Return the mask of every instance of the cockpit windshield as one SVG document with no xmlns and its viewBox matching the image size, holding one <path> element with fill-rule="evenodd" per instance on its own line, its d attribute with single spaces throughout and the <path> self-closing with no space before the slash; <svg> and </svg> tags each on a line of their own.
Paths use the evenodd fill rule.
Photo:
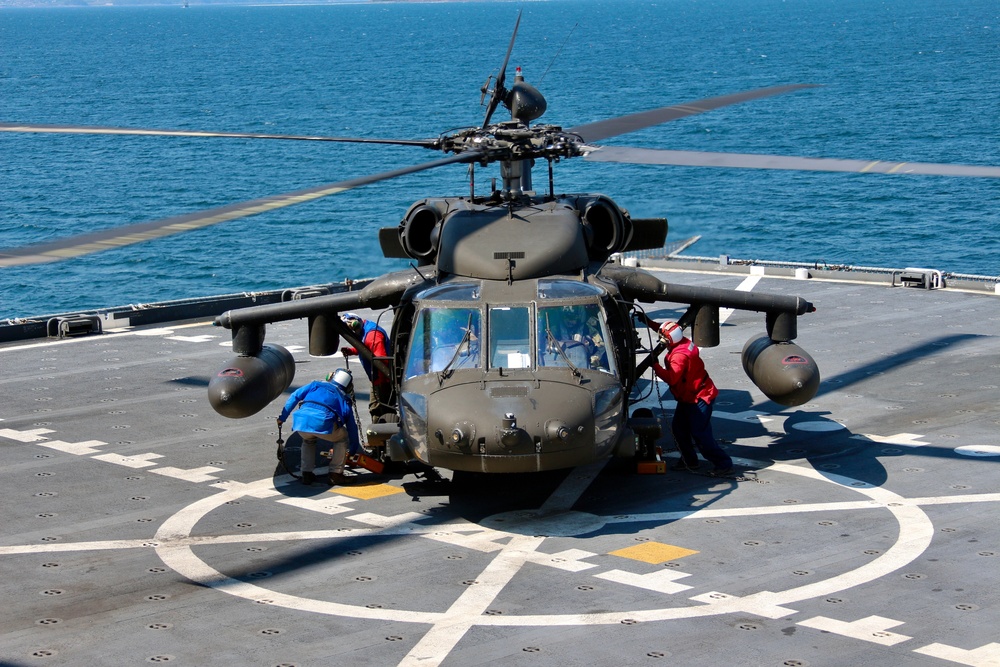
<svg viewBox="0 0 1000 667">
<path fill-rule="evenodd" d="M 480 338 L 480 311 L 475 308 L 447 307 L 421 309 L 417 314 L 410 344 L 405 376 L 409 378 L 433 372 L 481 367 L 479 346 Z"/>
<path fill-rule="evenodd" d="M 405 366 L 405 379 L 436 373 L 448 376 L 451 372 L 472 369 L 520 369 L 569 368 L 578 378 L 581 371 L 600 371 L 617 374 L 613 348 L 609 347 L 608 325 L 600 301 L 605 293 L 598 287 L 577 281 L 551 279 L 538 282 L 537 300 L 516 304 L 480 304 L 479 285 L 455 284 L 435 286 L 421 293 L 414 319 Z"/>
<path fill-rule="evenodd" d="M 598 304 L 579 304 L 573 305 L 539 307 L 537 328 L 539 340 L 537 364 L 541 367 L 563 366 L 578 369 L 590 369 L 614 373 L 613 354 L 608 353 L 607 345 L 608 337 L 606 323 Z"/>
<path fill-rule="evenodd" d="M 530 315 L 528 306 L 507 306 L 490 308 L 490 368 L 531 368 L 530 330 Z"/>
</svg>

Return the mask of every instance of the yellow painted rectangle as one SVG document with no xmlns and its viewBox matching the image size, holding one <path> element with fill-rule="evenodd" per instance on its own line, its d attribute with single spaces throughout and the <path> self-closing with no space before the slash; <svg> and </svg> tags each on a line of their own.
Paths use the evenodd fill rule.
<svg viewBox="0 0 1000 667">
<path fill-rule="evenodd" d="M 359 499 L 366 500 L 375 499 L 405 492 L 402 488 L 386 484 L 373 484 L 371 485 L 363 485 L 340 487 L 334 487 L 331 492 Z"/>
<path fill-rule="evenodd" d="M 647 542 L 610 552 L 610 554 L 653 564 L 659 564 L 699 553 L 700 552 L 658 542 Z"/>
</svg>

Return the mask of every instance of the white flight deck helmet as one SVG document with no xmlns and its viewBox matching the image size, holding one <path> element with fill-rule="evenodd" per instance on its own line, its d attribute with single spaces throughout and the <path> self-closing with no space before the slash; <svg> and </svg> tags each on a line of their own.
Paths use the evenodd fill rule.
<svg viewBox="0 0 1000 667">
<path fill-rule="evenodd" d="M 683 330 L 676 322 L 670 321 L 666 321 L 659 327 L 659 336 L 671 347 L 672 347 L 679 343 L 683 337 Z"/>
<path fill-rule="evenodd" d="M 349 392 L 353 390 L 352 381 L 353 383 L 353 378 L 350 372 L 344 369 L 337 369 L 336 371 L 327 374 L 326 379 L 328 382 L 332 382 L 345 391 Z"/>
</svg>

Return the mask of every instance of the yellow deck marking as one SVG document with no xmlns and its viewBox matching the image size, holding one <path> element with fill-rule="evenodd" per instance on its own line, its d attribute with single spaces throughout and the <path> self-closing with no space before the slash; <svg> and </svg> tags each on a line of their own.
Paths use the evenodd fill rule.
<svg viewBox="0 0 1000 667">
<path fill-rule="evenodd" d="M 369 500 L 388 496 L 404 492 L 405 491 L 401 488 L 386 484 L 377 484 L 373 485 L 363 485 L 348 487 L 337 487 L 330 490 L 329 492 L 364 500 Z"/>
<path fill-rule="evenodd" d="M 619 556 L 653 564 L 658 564 L 674 560 L 698 553 L 697 551 L 657 542 L 644 543 L 610 552 L 611 555 Z"/>
</svg>

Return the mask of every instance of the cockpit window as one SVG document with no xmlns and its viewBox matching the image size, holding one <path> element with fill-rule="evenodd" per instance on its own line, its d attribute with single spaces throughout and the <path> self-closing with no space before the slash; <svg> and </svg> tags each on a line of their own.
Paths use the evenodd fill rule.
<svg viewBox="0 0 1000 667">
<path fill-rule="evenodd" d="M 561 279 L 553 280 L 538 280 L 538 295 L 539 299 L 551 299 L 577 297 L 588 297 L 599 296 L 604 293 L 599 287 L 586 283 Z"/>
<path fill-rule="evenodd" d="M 481 367 L 479 344 L 480 322 L 480 312 L 477 308 L 424 308 L 417 313 L 409 348 L 405 376 L 409 378 L 433 372 Z"/>
<path fill-rule="evenodd" d="M 422 292 L 418 298 L 422 300 L 430 299 L 437 300 L 472 301 L 479 300 L 480 296 L 480 288 L 478 284 L 459 283 L 457 284 L 449 284 L 434 286 Z"/>
<path fill-rule="evenodd" d="M 489 331 L 490 351 L 490 368 L 529 368 L 531 364 L 530 333 L 530 324 L 529 307 L 495 307 L 490 309 Z"/>
<path fill-rule="evenodd" d="M 539 307 L 537 327 L 539 341 L 538 350 L 538 367 L 571 367 L 577 369 L 599 370 L 611 373 L 615 372 L 613 354 L 609 354 L 607 346 L 608 337 L 606 324 L 603 314 L 597 304 L 580 304 L 574 305 Z"/>
<path fill-rule="evenodd" d="M 488 368 L 524 369 L 537 368 L 570 368 L 574 370 L 598 370 L 614 374 L 616 370 L 613 352 L 608 346 L 608 327 L 599 302 L 564 305 L 531 304 L 489 307 L 486 337 L 483 337 L 482 312 L 477 308 L 458 306 L 420 306 L 416 312 L 406 360 L 405 375 L 407 379 L 427 374 L 484 368 L 481 353 L 487 353 Z M 572 281 L 560 281 L 572 286 L 599 289 Z"/>
</svg>

